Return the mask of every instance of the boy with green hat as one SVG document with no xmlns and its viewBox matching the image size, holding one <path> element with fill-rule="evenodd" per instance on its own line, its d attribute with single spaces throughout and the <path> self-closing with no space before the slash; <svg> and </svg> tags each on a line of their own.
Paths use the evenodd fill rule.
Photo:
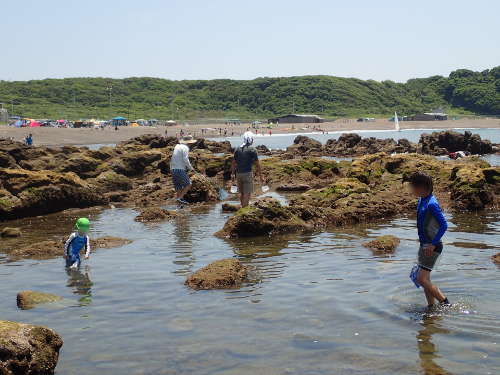
<svg viewBox="0 0 500 375">
<path fill-rule="evenodd" d="M 66 266 L 70 268 L 78 268 L 81 262 L 80 257 L 80 253 L 82 249 L 85 249 L 85 259 L 88 259 L 90 254 L 90 242 L 89 237 L 87 234 L 90 228 L 90 223 L 89 219 L 85 218 L 79 218 L 76 223 L 75 226 L 76 231 L 71 234 L 65 243 L 64 248 L 64 257 L 66 260 Z"/>
</svg>

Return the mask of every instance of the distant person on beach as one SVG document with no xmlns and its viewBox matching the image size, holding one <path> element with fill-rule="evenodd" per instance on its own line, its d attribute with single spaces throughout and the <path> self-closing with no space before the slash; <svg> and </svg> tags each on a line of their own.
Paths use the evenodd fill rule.
<svg viewBox="0 0 500 375">
<path fill-rule="evenodd" d="M 25 144 L 29 146 L 32 146 L 33 144 L 32 134 L 31 133 L 25 137 Z"/>
<path fill-rule="evenodd" d="M 68 238 L 65 243 L 64 248 L 64 257 L 66 260 L 66 266 L 72 269 L 79 267 L 81 262 L 80 256 L 80 252 L 85 249 L 85 259 L 88 259 L 90 254 L 90 242 L 88 234 L 90 227 L 90 223 L 89 219 L 85 218 L 79 218 L 75 225 L 75 230 Z"/>
<path fill-rule="evenodd" d="M 177 202 L 181 207 L 186 204 L 189 203 L 183 199 L 185 195 L 191 188 L 191 181 L 188 175 L 187 171 L 194 170 L 189 159 L 189 149 L 188 145 L 197 142 L 190 134 L 181 138 L 178 144 L 174 148 L 170 163 L 170 168 L 172 175 L 173 182 L 176 193 L 176 198 Z"/>
<path fill-rule="evenodd" d="M 256 170 L 262 184 L 263 184 L 263 179 L 256 149 L 252 145 L 254 141 L 254 136 L 252 132 L 248 131 L 243 134 L 243 143 L 234 151 L 234 158 L 232 162 L 232 170 L 233 182 L 236 177 L 236 179 L 240 195 L 240 202 L 242 207 L 248 206 L 251 195 L 254 190 L 254 183 L 253 166 L 256 165 Z"/>
<path fill-rule="evenodd" d="M 412 193 L 418 198 L 417 211 L 417 223 L 419 242 L 420 244 L 418 254 L 418 265 L 415 283 L 423 287 L 428 304 L 429 309 L 433 307 L 436 298 L 441 305 L 450 305 L 449 301 L 443 294 L 437 286 L 433 285 L 430 279 L 431 272 L 443 250 L 443 246 L 441 239 L 446 231 L 448 226 L 439 204 L 436 198 L 433 194 L 433 184 L 432 177 L 425 173 L 421 172 L 416 172 L 411 175 L 409 180 Z"/>
</svg>

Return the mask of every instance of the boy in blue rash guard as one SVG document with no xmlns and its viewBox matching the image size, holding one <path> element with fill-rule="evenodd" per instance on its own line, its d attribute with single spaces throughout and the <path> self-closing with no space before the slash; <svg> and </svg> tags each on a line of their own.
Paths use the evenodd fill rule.
<svg viewBox="0 0 500 375">
<path fill-rule="evenodd" d="M 433 268 L 443 249 L 441 239 L 448 227 L 447 223 L 437 200 L 433 194 L 433 184 L 432 177 L 422 172 L 416 172 L 411 175 L 409 180 L 411 188 L 413 194 L 418 197 L 417 214 L 417 224 L 419 240 L 418 265 L 419 266 L 417 280 L 418 284 L 423 286 L 429 309 L 433 306 L 436 298 L 443 305 L 449 305 L 449 301 L 443 294 L 437 286 L 433 285 L 430 279 L 430 275 Z"/>
<path fill-rule="evenodd" d="M 90 226 L 90 221 L 86 218 L 81 218 L 77 220 L 75 225 L 76 231 L 71 234 L 65 243 L 64 248 L 64 257 L 66 260 L 66 266 L 70 268 L 78 268 L 81 262 L 80 255 L 81 250 L 85 248 L 85 259 L 88 259 L 90 254 L 90 242 L 89 237 L 87 234 L 89 230 Z"/>
</svg>

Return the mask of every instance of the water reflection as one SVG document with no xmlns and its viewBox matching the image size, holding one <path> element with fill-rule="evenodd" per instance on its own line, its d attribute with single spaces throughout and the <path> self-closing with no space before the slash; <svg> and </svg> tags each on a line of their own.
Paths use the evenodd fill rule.
<svg viewBox="0 0 500 375">
<path fill-rule="evenodd" d="M 196 260 L 193 251 L 193 234 L 191 228 L 191 224 L 192 216 L 183 211 L 180 211 L 173 221 L 174 226 L 173 237 L 173 246 L 172 246 L 175 257 L 172 263 L 177 266 L 172 273 L 185 275 L 191 273 L 193 270 L 193 266 Z"/>
<path fill-rule="evenodd" d="M 71 288 L 73 289 L 73 293 L 81 296 L 78 301 L 80 306 L 84 306 L 89 305 L 92 301 L 92 288 L 93 284 L 90 278 L 90 266 L 85 265 L 82 272 L 81 268 L 74 269 L 67 267 L 66 272 L 68 276 L 67 287 Z"/>
<path fill-rule="evenodd" d="M 439 325 L 439 321 L 442 320 L 442 316 L 436 315 L 425 315 L 422 320 L 422 329 L 418 331 L 416 336 L 419 353 L 420 365 L 425 375 L 453 375 L 435 362 L 440 358 L 438 348 L 432 341 L 432 336 L 435 334 L 448 334 L 451 332 L 447 329 L 443 328 Z"/>
</svg>

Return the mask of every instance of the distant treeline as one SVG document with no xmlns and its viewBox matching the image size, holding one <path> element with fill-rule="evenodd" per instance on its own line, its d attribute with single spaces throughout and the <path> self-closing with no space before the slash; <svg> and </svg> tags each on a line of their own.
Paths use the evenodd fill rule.
<svg viewBox="0 0 500 375">
<path fill-rule="evenodd" d="M 463 69 L 452 72 L 448 77 L 436 76 L 419 79 L 412 79 L 404 83 L 324 76 L 307 76 L 276 78 L 259 78 L 252 80 L 189 80 L 177 81 L 155 78 L 127 78 L 123 79 L 87 78 L 50 79 L 26 81 L 0 81 L 0 102 L 15 115 L 38 118 L 107 118 L 118 115 L 134 119 L 139 118 L 183 119 L 204 118 L 261 118 L 288 113 L 312 113 L 330 117 L 342 117 L 390 115 L 396 110 L 400 115 L 408 115 L 441 107 L 453 113 L 500 115 L 500 66 L 480 72 Z"/>
</svg>

